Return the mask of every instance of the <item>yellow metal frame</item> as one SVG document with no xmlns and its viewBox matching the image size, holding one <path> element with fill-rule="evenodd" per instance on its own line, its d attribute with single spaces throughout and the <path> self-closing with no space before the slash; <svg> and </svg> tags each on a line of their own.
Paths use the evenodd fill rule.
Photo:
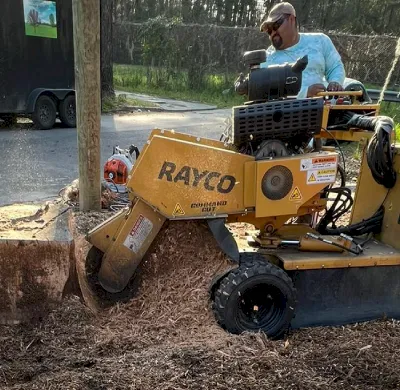
<svg viewBox="0 0 400 390">
<path fill-rule="evenodd" d="M 323 269 L 346 268 L 353 268 L 400 265 L 400 253 L 388 246 L 373 240 L 368 248 L 368 245 L 363 253 L 357 256 L 346 253 L 316 252 L 300 252 L 278 251 L 274 254 L 282 261 L 284 270 L 304 270 Z"/>
<path fill-rule="evenodd" d="M 128 187 L 131 205 L 90 232 L 87 239 L 104 253 L 99 276 L 100 283 L 109 291 L 120 291 L 138 265 L 167 219 L 179 219 L 225 218 L 226 223 L 245 222 L 252 224 L 260 231 L 259 241 L 273 245 L 287 237 L 296 238 L 313 230 L 305 225 L 295 225 L 285 224 L 293 217 L 309 214 L 324 209 L 328 200 L 321 198 L 321 191 L 331 182 L 310 183 L 306 165 L 311 164 L 318 172 L 318 161 L 335 161 L 328 169 L 336 174 L 338 154 L 328 148 L 319 153 L 256 161 L 253 156 L 238 153 L 233 145 L 211 139 L 196 137 L 171 130 L 154 129 L 129 175 Z M 386 201 L 388 212 L 385 216 L 385 228 L 381 235 L 382 242 L 373 241 L 363 254 L 357 256 L 344 252 L 304 252 L 289 250 L 257 248 L 259 252 L 272 256 L 287 270 L 381 266 L 400 264 L 400 253 L 392 245 L 399 249 L 395 242 L 400 235 L 400 228 L 392 229 L 400 207 L 400 195 L 396 189 Z M 324 106 L 322 131 L 317 137 L 361 142 L 363 146 L 363 159 L 352 217 L 352 222 L 371 216 L 385 196 L 385 191 L 374 182 L 366 162 L 365 147 L 373 133 L 357 129 L 325 131 L 330 113 L 336 110 L 371 111 L 378 116 L 379 104 L 360 105 L 355 100 L 351 106 Z M 293 183 L 289 192 L 277 200 L 268 200 L 262 189 L 266 173 L 279 165 L 292 173 Z M 141 244 L 127 245 L 130 235 Z M 400 174 L 400 161 L 398 157 L 396 168 Z M 239 245 L 243 251 L 243 239 L 238 239 Z M 314 243 L 302 243 L 312 249 Z M 361 93 L 344 93 L 356 97 Z M 315 248 L 320 249 L 324 246 L 315 244 Z"/>
<path fill-rule="evenodd" d="M 324 187 L 335 180 L 338 160 L 338 153 L 329 151 L 269 160 L 260 160 L 256 161 L 254 157 L 236 152 L 222 142 L 201 139 L 170 131 L 155 130 L 151 135 L 131 173 L 127 185 L 131 196 L 144 200 L 166 218 L 174 219 L 214 218 L 219 216 L 255 214 L 256 218 L 287 216 L 297 215 L 300 209 L 323 209 L 327 201 L 321 201 L 319 194 Z M 266 173 L 275 167 L 276 165 L 293 173 L 293 183 L 286 194 L 280 200 L 270 200 L 261 192 Z M 309 175 L 310 171 L 300 168 L 304 162 L 314 167 L 313 176 Z"/>
<path fill-rule="evenodd" d="M 109 292 L 120 292 L 126 285 L 163 225 L 166 219 L 151 207 L 141 200 L 137 200 L 131 207 L 123 210 L 116 216 L 109 219 L 97 228 L 90 232 L 87 239 L 95 246 L 104 252 L 104 254 L 98 276 L 100 284 Z"/>
</svg>

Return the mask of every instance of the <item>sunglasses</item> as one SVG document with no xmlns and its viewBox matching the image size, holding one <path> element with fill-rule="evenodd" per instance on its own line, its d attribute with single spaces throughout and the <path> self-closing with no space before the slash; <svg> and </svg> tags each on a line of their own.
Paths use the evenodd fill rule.
<svg viewBox="0 0 400 390">
<path fill-rule="evenodd" d="M 289 17 L 285 15 L 278 20 L 272 23 L 267 24 L 264 29 L 264 33 L 265 32 L 269 35 L 271 35 L 273 31 L 277 31 L 284 22 L 284 21 Z"/>
</svg>

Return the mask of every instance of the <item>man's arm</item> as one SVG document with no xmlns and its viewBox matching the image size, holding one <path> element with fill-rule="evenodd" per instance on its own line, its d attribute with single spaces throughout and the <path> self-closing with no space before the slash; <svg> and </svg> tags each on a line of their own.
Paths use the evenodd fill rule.
<svg viewBox="0 0 400 390">
<path fill-rule="evenodd" d="M 266 52 L 266 61 L 260 64 L 260 68 L 264 68 L 268 67 L 268 66 L 273 64 L 277 64 L 277 62 L 273 59 L 272 55 L 274 51 L 273 50 L 271 46 L 265 50 Z"/>
<path fill-rule="evenodd" d="M 345 78 L 345 71 L 344 66 L 339 53 L 338 52 L 330 38 L 326 35 L 322 33 L 322 38 L 323 52 L 325 59 L 325 76 L 327 80 L 330 85 L 336 82 L 340 87 L 343 85 Z M 329 91 L 329 84 L 328 88 Z"/>
</svg>

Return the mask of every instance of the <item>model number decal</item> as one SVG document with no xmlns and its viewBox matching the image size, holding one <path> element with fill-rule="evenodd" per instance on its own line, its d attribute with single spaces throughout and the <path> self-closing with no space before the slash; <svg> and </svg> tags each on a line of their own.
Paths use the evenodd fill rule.
<svg viewBox="0 0 400 390">
<path fill-rule="evenodd" d="M 191 209 L 201 209 L 201 212 L 215 212 L 217 207 L 225 206 L 227 205 L 227 201 L 209 201 L 211 202 L 206 202 L 192 203 L 191 205 Z"/>
<path fill-rule="evenodd" d="M 176 163 L 165 161 L 161 168 L 158 177 L 159 180 L 165 180 L 169 182 L 174 182 L 176 183 L 181 182 L 185 185 L 193 187 L 197 187 L 201 184 L 207 191 L 216 191 L 223 194 L 230 193 L 236 184 L 236 177 L 229 175 L 222 175 L 221 173 L 214 171 L 201 171 L 196 168 L 188 166 L 183 166 L 178 172 Z"/>
</svg>

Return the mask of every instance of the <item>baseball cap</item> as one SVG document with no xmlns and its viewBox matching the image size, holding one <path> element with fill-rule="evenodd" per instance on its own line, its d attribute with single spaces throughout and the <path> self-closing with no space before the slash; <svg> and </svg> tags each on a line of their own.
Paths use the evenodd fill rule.
<svg viewBox="0 0 400 390">
<path fill-rule="evenodd" d="M 294 8 L 290 3 L 286 2 L 282 2 L 277 4 L 271 9 L 271 10 L 268 15 L 267 20 L 266 18 L 265 23 L 272 23 L 278 20 L 285 14 L 290 14 L 294 16 L 296 16 L 296 12 Z"/>
</svg>

